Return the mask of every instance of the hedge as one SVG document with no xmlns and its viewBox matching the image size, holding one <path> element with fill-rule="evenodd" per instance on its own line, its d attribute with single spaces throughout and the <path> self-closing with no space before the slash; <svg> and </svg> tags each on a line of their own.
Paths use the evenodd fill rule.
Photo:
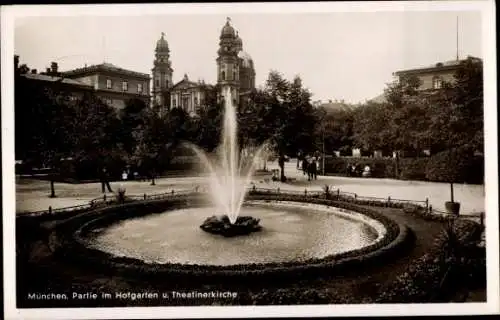
<svg viewBox="0 0 500 320">
<path fill-rule="evenodd" d="M 325 173 L 332 175 L 350 176 L 348 165 L 354 165 L 358 167 L 356 176 L 360 176 L 364 167 L 368 165 L 371 170 L 371 177 L 378 178 L 392 178 L 406 180 L 413 180 L 443 182 L 448 182 L 448 175 L 443 174 L 451 171 L 456 177 L 454 182 L 480 184 L 484 183 L 484 157 L 477 155 L 474 156 L 464 151 L 460 150 L 457 156 L 450 161 L 447 150 L 430 157 L 412 158 L 399 158 L 398 171 L 396 174 L 396 159 L 392 158 L 383 158 L 329 157 L 325 158 Z"/>
</svg>

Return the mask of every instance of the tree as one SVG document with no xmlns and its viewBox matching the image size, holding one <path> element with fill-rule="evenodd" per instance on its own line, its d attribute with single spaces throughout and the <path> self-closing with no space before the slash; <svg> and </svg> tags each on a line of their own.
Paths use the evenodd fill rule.
<svg viewBox="0 0 500 320">
<path fill-rule="evenodd" d="M 121 136 L 123 132 L 122 123 L 115 109 L 109 106 L 93 93 L 87 93 L 82 96 L 71 110 L 71 116 L 68 122 L 71 134 L 67 138 L 71 142 L 74 165 L 87 167 L 85 174 L 91 174 L 88 170 L 92 168 L 97 175 L 97 168 L 107 167 L 111 175 L 118 175 L 125 164 L 126 152 L 123 147 L 122 138 Z"/>
<path fill-rule="evenodd" d="M 484 109 L 483 86 L 483 66 L 482 62 L 469 57 L 469 58 L 462 62 L 455 75 L 453 102 L 456 106 L 456 110 L 458 121 L 462 126 L 455 126 L 455 133 L 461 132 L 462 134 L 457 144 L 469 147 L 480 153 L 484 153 L 484 121 L 483 117 Z"/>
<path fill-rule="evenodd" d="M 471 158 L 474 152 L 483 152 L 484 145 L 483 94 L 483 79 L 482 62 L 469 58 L 462 62 L 455 75 L 455 81 L 450 84 L 445 84 L 444 88 L 429 97 L 430 124 L 426 133 L 433 138 L 434 149 L 441 151 L 440 158 L 444 159 L 445 168 L 439 168 L 441 178 L 450 183 L 451 203 L 454 207 L 453 183 L 459 181 L 464 172 L 463 160 Z M 431 178 L 437 174 L 430 173 Z"/>
<path fill-rule="evenodd" d="M 329 151 L 332 150 L 339 150 L 343 148 L 352 148 L 354 143 L 354 118 L 355 112 L 351 109 L 343 109 L 339 110 L 335 109 L 336 110 L 324 110 L 325 115 L 322 121 L 321 132 L 317 132 L 318 136 L 324 137 L 325 149 Z"/>
<path fill-rule="evenodd" d="M 147 106 L 145 102 L 140 99 L 134 98 L 126 101 L 125 107 L 121 110 L 119 112 L 121 123 L 121 130 L 120 137 L 123 144 L 124 149 L 129 155 L 133 154 L 137 146 L 139 133 L 143 128 L 146 122 L 145 117 Z"/>
<path fill-rule="evenodd" d="M 166 118 L 160 116 L 155 112 L 150 111 L 146 115 L 144 128 L 140 132 L 138 138 L 138 145 L 134 152 L 134 156 L 133 158 L 141 170 L 148 173 L 151 178 L 151 185 L 155 185 L 155 178 L 158 172 L 160 172 L 164 165 L 163 162 L 165 155 L 170 146 L 168 130 L 170 129 L 167 125 Z"/>
<path fill-rule="evenodd" d="M 222 113 L 223 107 L 221 102 L 217 100 L 218 87 L 214 86 L 213 87 L 205 86 L 205 95 L 204 107 L 200 108 L 199 113 L 199 117 L 193 120 L 192 126 L 193 124 L 192 140 L 195 144 L 204 149 L 208 152 L 212 152 L 218 145 L 221 133 L 222 119 Z"/>
<path fill-rule="evenodd" d="M 393 138 L 393 134 L 388 126 L 391 120 L 391 111 L 388 105 L 372 103 L 373 102 L 368 102 L 367 104 L 360 106 L 353 111 L 353 141 L 354 146 L 367 150 L 381 150 L 387 152 L 392 151 L 395 146 Z"/>
<path fill-rule="evenodd" d="M 61 93 L 65 94 L 58 83 L 53 83 L 51 88 L 40 81 L 27 79 L 21 75 L 29 72 L 29 68 L 23 63 L 15 72 L 15 119 L 16 129 L 15 136 L 16 158 L 43 167 L 49 167 L 51 171 L 50 176 L 50 197 L 56 197 L 54 185 L 61 160 L 70 156 L 71 146 L 67 138 L 70 134 L 68 123 L 70 109 Z"/>
<path fill-rule="evenodd" d="M 194 129 L 192 121 L 187 113 L 182 108 L 174 108 L 164 116 L 161 116 L 157 113 L 150 110 L 146 114 L 146 123 L 138 138 L 138 145 L 133 158 L 140 168 L 144 171 L 148 173 L 152 180 L 151 184 L 155 186 L 155 178 L 162 170 L 166 169 L 171 162 L 174 155 L 174 150 L 184 141 L 191 141 Z"/>
<path fill-rule="evenodd" d="M 285 158 L 287 154 L 291 154 L 295 155 L 300 150 L 307 153 L 308 152 L 314 151 L 314 139 L 315 127 L 318 122 L 317 115 L 310 102 L 311 94 L 307 89 L 303 88 L 301 79 L 297 75 L 291 83 L 284 78 L 278 71 L 271 71 L 268 77 L 265 90 L 267 92 L 269 105 L 262 120 L 269 125 L 270 132 L 268 136 L 272 141 L 275 151 L 278 155 L 278 160 L 281 171 L 281 181 L 286 181 L 284 169 Z"/>
</svg>

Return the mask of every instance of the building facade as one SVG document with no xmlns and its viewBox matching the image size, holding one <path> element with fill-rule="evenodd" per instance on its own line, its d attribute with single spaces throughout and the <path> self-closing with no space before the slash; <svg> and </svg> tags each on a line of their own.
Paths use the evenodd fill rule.
<svg viewBox="0 0 500 320">
<path fill-rule="evenodd" d="M 196 116 L 199 112 L 200 108 L 205 105 L 205 100 L 208 86 L 206 86 L 202 81 L 194 82 L 189 80 L 187 74 L 185 74 L 183 80 L 177 83 L 171 88 L 170 93 L 170 106 L 173 108 L 181 108 L 185 110 L 188 114 L 192 116 Z"/>
<path fill-rule="evenodd" d="M 465 59 L 459 60 L 454 60 L 443 62 L 439 62 L 433 65 L 416 68 L 397 71 L 393 73 L 396 82 L 400 82 L 403 78 L 415 76 L 421 81 L 418 90 L 432 92 L 441 89 L 444 83 L 453 83 L 455 80 L 455 75 L 460 66 L 466 59 L 470 59 L 474 62 L 482 63 L 482 59 L 469 56 Z M 385 103 L 387 100 L 384 92 L 378 96 L 368 101 L 376 103 Z"/>
<path fill-rule="evenodd" d="M 60 73 L 65 78 L 72 79 L 93 87 L 95 94 L 109 105 L 117 109 L 121 109 L 125 107 L 126 102 L 131 99 L 139 99 L 145 102 L 149 107 L 150 99 L 150 75 L 120 68 L 110 63 L 101 63 L 103 64 L 94 65 Z"/>
<path fill-rule="evenodd" d="M 217 84 L 220 89 L 218 99 L 225 99 L 226 92 L 230 91 L 233 104 L 237 106 L 245 103 L 251 93 L 255 88 L 255 72 L 254 63 L 250 55 L 243 50 L 243 42 L 238 33 L 231 25 L 229 18 L 223 27 L 219 39 L 219 47 L 216 60 L 217 68 Z M 177 83 L 172 83 L 173 73 L 172 64 L 170 60 L 169 49 L 164 32 L 156 43 L 154 66 L 152 70 L 153 86 L 152 95 L 154 104 L 164 110 L 181 107 L 193 116 L 197 114 L 199 109 L 204 106 L 207 89 L 213 87 L 202 81 L 192 82 L 185 73 L 183 79 Z"/>
<path fill-rule="evenodd" d="M 460 66 L 465 60 L 460 60 L 454 60 L 443 62 L 439 62 L 433 65 L 429 66 L 398 71 L 392 74 L 396 77 L 396 81 L 400 81 L 404 77 L 416 76 L 420 81 L 420 86 L 418 89 L 423 91 L 428 90 L 438 90 L 442 88 L 444 83 L 453 83 L 455 80 L 455 75 Z M 478 58 L 469 56 L 467 59 L 471 59 L 475 62 L 482 62 L 482 60 Z"/>
</svg>

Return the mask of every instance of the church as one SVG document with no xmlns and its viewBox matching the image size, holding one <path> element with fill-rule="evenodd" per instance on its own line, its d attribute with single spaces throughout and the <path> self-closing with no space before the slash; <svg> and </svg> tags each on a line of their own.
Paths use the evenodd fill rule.
<svg viewBox="0 0 500 320">
<path fill-rule="evenodd" d="M 152 97 L 153 101 L 152 105 L 158 107 L 164 112 L 174 108 L 182 108 L 192 116 L 196 116 L 198 110 L 204 106 L 207 89 L 214 86 L 200 81 L 195 82 L 190 80 L 186 73 L 182 80 L 174 84 L 172 80 L 173 70 L 170 58 L 170 50 L 164 32 L 156 43 L 154 66 L 152 70 Z M 220 90 L 218 98 L 225 98 L 226 93 L 230 91 L 234 106 L 240 106 L 246 102 L 250 94 L 255 88 L 255 70 L 253 61 L 250 55 L 243 50 L 243 42 L 238 33 L 231 24 L 229 17 L 221 31 L 216 61 L 217 65 L 217 86 Z"/>
</svg>

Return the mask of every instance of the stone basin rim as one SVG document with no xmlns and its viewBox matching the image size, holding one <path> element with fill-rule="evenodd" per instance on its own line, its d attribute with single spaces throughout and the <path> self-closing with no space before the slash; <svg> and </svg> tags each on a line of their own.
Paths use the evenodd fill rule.
<svg viewBox="0 0 500 320">
<path fill-rule="evenodd" d="M 327 267 L 368 260 L 378 256 L 384 255 L 403 244 L 411 231 L 404 225 L 398 223 L 372 208 L 361 207 L 357 205 L 340 201 L 328 200 L 319 201 L 312 199 L 305 201 L 299 197 L 292 200 L 288 197 L 285 201 L 296 203 L 305 203 L 320 204 L 342 209 L 351 210 L 359 214 L 367 216 L 383 224 L 388 231 L 383 238 L 373 244 L 357 249 L 320 258 L 314 258 L 302 260 L 294 260 L 283 262 L 258 263 L 226 265 L 214 265 L 171 263 L 149 263 L 141 259 L 115 256 L 109 253 L 96 249 L 88 248 L 81 237 L 81 231 L 90 224 L 96 223 L 107 216 L 102 214 L 87 219 L 71 232 L 74 247 L 67 253 L 72 254 L 71 250 L 76 254 L 82 255 L 81 259 L 92 258 L 97 262 L 120 269 L 134 270 L 142 272 L 171 272 L 183 274 L 187 273 L 211 272 L 231 272 L 235 274 L 249 274 L 253 272 L 270 271 L 301 270 L 322 267 Z M 270 202 L 275 203 L 277 198 L 265 199 L 261 196 L 256 199 L 260 203 Z M 169 202 L 171 199 L 148 201 L 152 203 Z M 114 208 L 105 208 L 97 211 L 108 211 Z M 189 203 L 183 207 L 193 207 Z"/>
</svg>

